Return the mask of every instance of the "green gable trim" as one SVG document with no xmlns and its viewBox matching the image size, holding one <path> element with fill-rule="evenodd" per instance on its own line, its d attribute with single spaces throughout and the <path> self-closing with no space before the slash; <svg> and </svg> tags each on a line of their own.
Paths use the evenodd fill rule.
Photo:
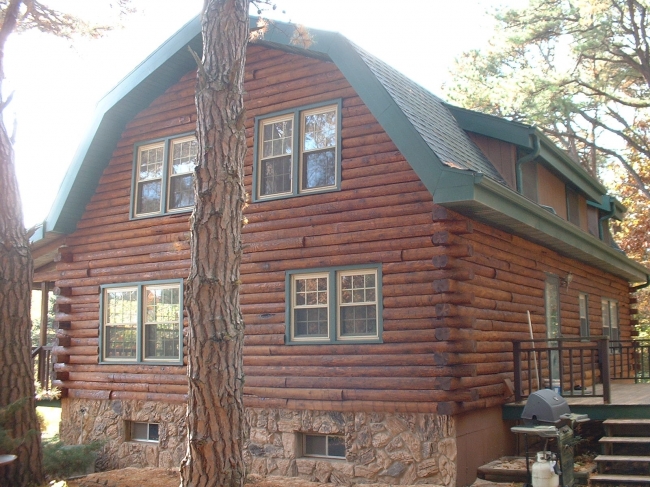
<svg viewBox="0 0 650 487">
<path fill-rule="evenodd" d="M 507 142 L 532 151 L 534 148 L 532 139 L 535 135 L 540 141 L 540 157 L 544 163 L 581 191 L 593 201 L 600 202 L 602 195 L 607 194 L 607 189 L 568 156 L 568 154 L 560 149 L 536 127 L 465 109 L 445 104 L 464 130 Z"/>
<path fill-rule="evenodd" d="M 540 206 L 490 179 L 477 174 L 471 183 L 465 178 L 465 185 L 459 185 L 434 193 L 434 202 L 497 228 L 552 249 L 561 254 L 612 273 L 631 282 L 646 282 L 646 277 L 649 271 L 645 267 L 630 259 L 622 252 L 610 247 L 562 218 L 547 211 Z"/>
<path fill-rule="evenodd" d="M 100 178 L 109 161 L 126 125 L 133 117 L 184 75 L 197 65 L 187 50 L 187 45 L 197 51 L 201 51 L 200 22 L 198 17 L 188 23 L 139 65 L 99 102 L 94 119 L 86 136 L 82 141 L 63 180 L 55 201 L 44 223 L 44 232 L 53 231 L 64 233 L 73 232 L 97 186 Z"/>
</svg>

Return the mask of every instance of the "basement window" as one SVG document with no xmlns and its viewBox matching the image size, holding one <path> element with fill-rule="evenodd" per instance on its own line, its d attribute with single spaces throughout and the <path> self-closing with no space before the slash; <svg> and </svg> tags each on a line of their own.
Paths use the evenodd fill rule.
<svg viewBox="0 0 650 487">
<path fill-rule="evenodd" d="M 159 424 L 157 423 L 138 422 L 132 421 L 127 421 L 128 440 L 133 441 L 142 442 L 159 443 Z"/>
<path fill-rule="evenodd" d="M 318 457 L 344 459 L 345 457 L 345 441 L 343 436 L 333 435 L 315 435 L 305 434 L 303 437 L 303 454 L 307 457 Z"/>
</svg>

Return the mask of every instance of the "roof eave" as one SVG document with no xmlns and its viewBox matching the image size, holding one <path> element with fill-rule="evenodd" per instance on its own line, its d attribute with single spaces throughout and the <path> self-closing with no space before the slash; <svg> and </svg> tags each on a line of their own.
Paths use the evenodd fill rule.
<svg viewBox="0 0 650 487">
<path fill-rule="evenodd" d="M 633 283 L 645 282 L 650 271 L 621 252 L 611 247 L 558 216 L 553 214 L 515 192 L 477 173 L 471 182 L 468 178 L 464 178 L 464 183 L 456 185 L 452 190 L 441 190 L 434 194 L 435 203 L 449 208 L 460 213 L 556 251 L 561 254 L 606 271 Z"/>
</svg>

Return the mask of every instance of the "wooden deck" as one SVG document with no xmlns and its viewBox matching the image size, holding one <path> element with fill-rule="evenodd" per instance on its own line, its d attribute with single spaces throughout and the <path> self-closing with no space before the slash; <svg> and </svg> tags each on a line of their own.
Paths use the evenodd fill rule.
<svg viewBox="0 0 650 487">
<path fill-rule="evenodd" d="M 616 381 L 611 382 L 611 404 L 604 404 L 602 397 L 595 397 L 588 395 L 577 397 L 567 397 L 566 399 L 572 413 L 587 414 L 592 420 L 603 420 L 611 418 L 627 418 L 632 419 L 643 418 L 650 419 L 650 383 L 628 383 Z M 513 402 L 503 406 L 503 419 L 519 419 L 526 402 L 525 400 L 517 403 Z M 602 392 L 598 384 L 596 393 Z"/>
</svg>

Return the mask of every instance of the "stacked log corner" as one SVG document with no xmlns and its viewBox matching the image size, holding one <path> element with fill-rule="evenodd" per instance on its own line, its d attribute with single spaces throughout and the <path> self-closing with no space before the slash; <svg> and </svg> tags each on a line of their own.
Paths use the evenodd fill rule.
<svg viewBox="0 0 650 487">
<path fill-rule="evenodd" d="M 244 404 L 248 407 L 347 411 L 408 412 L 451 414 L 502 404 L 510 398 L 506 379 L 513 379 L 512 340 L 528 338 L 527 310 L 531 312 L 535 336 L 545 337 L 544 290 L 545 272 L 575 275 L 571 288 L 561 289 L 563 335 L 579 334 L 578 291 L 593 294 L 589 311 L 594 334 L 600 334 L 600 296 L 610 296 L 627 305 L 628 287 L 624 281 L 529 242 L 437 206 L 419 178 L 334 64 L 254 45 L 248 49 L 246 92 L 248 153 L 245 164 L 245 187 L 252 191 L 254 117 L 288 109 L 342 99 L 341 191 L 249 203 L 243 235 L 241 306 L 246 326 L 244 361 L 246 379 Z M 183 404 L 187 396 L 186 368 L 181 365 L 99 364 L 99 289 L 104 284 L 187 278 L 189 270 L 189 212 L 130 221 L 129 212 L 134 143 L 195 131 L 196 121 L 194 102 L 195 73 L 189 73 L 129 122 L 74 233 L 68 236 L 57 266 L 57 313 L 56 382 L 71 398 L 156 400 Z M 382 344 L 285 345 L 285 272 L 291 270 L 366 264 L 382 264 L 383 319 Z M 621 306 L 621 330 L 629 330 L 628 306 Z"/>
</svg>

